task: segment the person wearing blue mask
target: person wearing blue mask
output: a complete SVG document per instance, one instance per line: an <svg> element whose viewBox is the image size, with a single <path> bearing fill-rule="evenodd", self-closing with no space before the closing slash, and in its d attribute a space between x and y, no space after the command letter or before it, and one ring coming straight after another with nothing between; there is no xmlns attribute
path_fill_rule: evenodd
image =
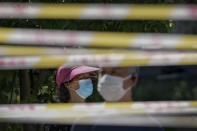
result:
<svg viewBox="0 0 197 131"><path fill-rule="evenodd" d="M62 103L78 103L85 102L85 101L89 96L93 95L93 92L96 91L96 88L98 80L98 71L101 69L97 68L88 66L80 66L68 67L62 66L58 68L56 75L56 82L58 86L57 91L57 99ZM47 131L70 131L74 128L79 127L74 123L71 125L62 125L48 124L44 126L44 130Z"/></svg>
<svg viewBox="0 0 197 131"><path fill-rule="evenodd" d="M78 103L84 102L86 98L87 98L93 94L94 86L95 84L93 83L97 82L98 78L98 74L99 68L92 67L88 66L82 66L68 67L60 66L58 70L56 76L56 82L59 87L58 90L59 102L63 102Z"/></svg>
<svg viewBox="0 0 197 131"><path fill-rule="evenodd" d="M92 83L95 79L95 78L98 79L98 72L100 69L90 67L87 72L82 70L81 71L77 69L73 68L69 69L64 67L60 67L58 70L56 77L56 81L59 87L60 98L60 102L84 102L87 97L91 96L92 92L92 86L94 91L95 88L94 87ZM136 85L138 77L136 70L138 69L131 67L122 68L124 67L111 68L108 68L108 67L102 69L101 75L98 83L98 90L101 95L105 100L105 101L116 102L122 102L131 101L131 95L132 95L131 91L132 87ZM90 125L78 125L75 123L71 124L73 125L54 125L50 126L50 128L47 127L45 131L102 131L107 131L111 130L116 131L128 130L128 131L132 130L143 131L164 131L163 128L159 127L140 127L130 126L100 125L95 124L97 123ZM65 94L70 94L67 98ZM91 68L93 69L89 70Z"/></svg>

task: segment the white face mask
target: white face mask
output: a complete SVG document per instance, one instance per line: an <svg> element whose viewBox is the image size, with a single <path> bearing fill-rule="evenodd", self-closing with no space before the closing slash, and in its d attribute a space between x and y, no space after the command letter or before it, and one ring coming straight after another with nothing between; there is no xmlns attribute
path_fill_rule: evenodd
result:
<svg viewBox="0 0 197 131"><path fill-rule="evenodd" d="M130 88L126 89L123 88L123 84L124 80L126 80L132 76L130 75L125 78L120 77L116 76L108 75L107 74L103 76L102 77L99 81L98 84L98 88L97 88L99 93L101 94L106 101L117 101L121 99L126 93Z"/></svg>

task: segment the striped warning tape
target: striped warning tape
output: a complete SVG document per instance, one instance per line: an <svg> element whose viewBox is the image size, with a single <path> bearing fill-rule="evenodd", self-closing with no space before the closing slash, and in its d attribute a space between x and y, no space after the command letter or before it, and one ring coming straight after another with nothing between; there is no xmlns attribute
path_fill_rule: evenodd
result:
<svg viewBox="0 0 197 131"><path fill-rule="evenodd" d="M5 3L0 3L0 18L35 18L39 19L44 18L51 18L56 19L54 18L73 19L119 19L117 20L124 19L164 19L187 20L196 20L197 18L197 6L195 5L140 5L118 4L39 4Z"/></svg>
<svg viewBox="0 0 197 131"><path fill-rule="evenodd" d="M55 30L57 31L47 30L43 30L23 29L1 28L0 29L0 43L24 44L43 45L75 46L79 46L102 47L111 47L116 48L114 47L125 48L131 48L154 49L197 49L197 35L188 35L166 34L154 34L132 33L124 33L102 32L89 32L65 31Z"/></svg>
<svg viewBox="0 0 197 131"><path fill-rule="evenodd" d="M187 120L192 117L187 115L193 114L193 122L197 122L197 116L196 118L197 110L197 101L166 101L164 102L152 102L120 103L94 103L74 104L70 103L66 104L38 104L16 105L0 105L0 121L28 122L45 123L51 122L58 123L66 124L70 123L85 124L90 124L94 123L101 124L116 124L114 123L121 124L135 124L133 118L138 118L135 121L141 117L147 120L147 115L156 115L155 119L162 118L157 116L161 115L166 117L163 118L168 118L169 122L166 123L164 122L165 125L177 125L181 126L180 121L172 119L182 118L182 122L185 118ZM140 124L146 124L153 125L154 123L143 122ZM174 115L180 115L185 117L169 117ZM109 120L113 118L116 118L116 120ZM192 125L196 127L197 125L189 123ZM186 121L186 123L181 123L188 125ZM103 123L103 119L105 122L107 123ZM166 121L165 119L162 121Z"/></svg>
<svg viewBox="0 0 197 131"><path fill-rule="evenodd" d="M132 50L116 49L102 49L96 48L98 49L92 48L94 49L80 48L68 48L50 47L44 47L26 46L16 46L4 45L0 45L0 56L46 56L71 55L94 55L111 54L118 54L122 53L124 54L137 53L137 52ZM176 51L175 52L176 54Z"/></svg>
<svg viewBox="0 0 197 131"><path fill-rule="evenodd" d="M64 55L48 56L44 56L14 57L0 57L0 69L21 69L26 68L24 69L33 68L56 68L62 65L66 66L83 65L102 66L100 67L107 66L113 67L120 66L148 66L169 65L196 65L197 63L197 53L193 52L157 52L135 51L127 53L121 53L116 52L112 53L96 53L88 54L80 55L82 54L70 55Z"/></svg>
<svg viewBox="0 0 197 131"><path fill-rule="evenodd" d="M1 117L0 115L0 122L6 123L4 122L23 123L33 123L37 124L40 123L47 124L45 123L54 124L71 124L69 125L75 124L73 125L77 124L84 125L82 124L89 125L94 125L94 129L96 124L96 126L102 125L119 126L143 126L148 127L146 126L155 127L180 127L197 128L197 117L195 116L162 116L154 116L150 115L146 116L142 115L115 115L99 116L89 117L73 117L75 118L69 117L62 117L65 115L59 115L60 117L55 116L53 117L38 117L44 115L37 115L33 114L36 116L15 116L17 117L12 116L8 118L9 117ZM51 113L42 112L38 114L45 114L49 116L50 116Z"/></svg>
<svg viewBox="0 0 197 131"><path fill-rule="evenodd" d="M88 55L92 54L93 55L100 54L123 53L127 53L128 54L133 52L135 51L120 49L96 49L76 48L68 48L50 47L44 47L26 46L14 46L0 45L0 54L1 58L3 56L48 56L65 55Z"/></svg>
<svg viewBox="0 0 197 131"><path fill-rule="evenodd" d="M62 48L48 47L44 47L26 46L12 46L0 45L0 56L34 56L57 55L65 55L88 54L99 53L112 52L112 51L106 50L101 50L97 49L97 50L90 49L86 49L66 48ZM124 52L129 52L127 51L121 51ZM116 50L112 50L114 51L118 51Z"/></svg>

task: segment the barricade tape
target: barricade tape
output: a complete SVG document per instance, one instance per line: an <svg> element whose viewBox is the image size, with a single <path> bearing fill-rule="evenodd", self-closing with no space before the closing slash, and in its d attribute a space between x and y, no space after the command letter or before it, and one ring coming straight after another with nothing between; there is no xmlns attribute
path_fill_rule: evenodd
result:
<svg viewBox="0 0 197 131"><path fill-rule="evenodd" d="M52 123L70 124L74 123L81 124L109 124L126 125L131 124L153 125L159 122L163 122L161 124L173 126L189 126L193 126L197 127L197 125L192 123L197 122L197 101L167 101L165 102L143 102L129 103L131 102L125 103L94 103L74 104L70 103L66 104L37 104L15 105L0 105L0 121L15 122L22 122L45 123L54 122ZM147 122L147 119L151 120L150 116L157 120L152 120L149 124L149 121ZM140 122L142 121L135 121L140 119L145 119L146 121ZM189 118L191 123L186 122ZM158 118L161 121L157 121ZM180 123L184 121L186 123Z"/></svg>
<svg viewBox="0 0 197 131"><path fill-rule="evenodd" d="M129 33L124 33L102 32L88 32L82 31L84 32L72 31L62 31L58 30L54 31L50 30L43 30L23 29L1 28L0 29L0 43L6 43L31 45L31 44L35 45L45 45L70 46L84 46L97 47L130 48L154 49L197 49L197 35L187 35L167 34L157 34Z"/></svg>
<svg viewBox="0 0 197 131"><path fill-rule="evenodd" d="M83 65L99 66L103 67L107 66L111 67L122 66L155 66L164 65L162 66L169 65L196 65L197 63L197 53L193 52L154 52L132 51L134 52L126 53L116 53L118 52L113 53L93 54L88 54L80 55L82 54L72 55L64 55L48 56L44 56L14 57L0 57L0 69L17 69L42 68L56 68L62 65L66 66Z"/></svg>
<svg viewBox="0 0 197 131"><path fill-rule="evenodd" d="M94 49L80 48L68 48L50 47L44 47L26 46L14 46L4 45L0 45L0 54L1 58L3 56L50 56L67 55L68 56L73 55L95 55L112 54L120 54L120 53L124 54L137 53L141 53L138 51L131 50L117 49L99 49L92 48ZM174 51L174 53L177 53L177 51ZM149 51L148 51L146 52L151 52ZM142 52L144 52L143 50Z"/></svg>
<svg viewBox="0 0 197 131"><path fill-rule="evenodd" d="M100 53L98 52L102 53L116 51L116 52L119 50L111 50L113 51L105 50L98 50L88 49L84 49L78 48L80 49L72 48L63 48L47 47L43 47L25 46L12 46L0 45L0 56L36 56L53 55L64 55L87 54ZM128 51L121 51L124 52L130 52Z"/></svg>
<svg viewBox="0 0 197 131"><path fill-rule="evenodd" d="M64 55L84 55L84 54L88 55L93 54L91 55L102 54L122 53L126 54L124 53L130 54L128 53L136 52L131 50L117 49L98 49L92 48L94 49L80 48L68 48L50 47L44 47L26 46L14 46L4 45L0 45L0 56L47 56Z"/></svg>
<svg viewBox="0 0 197 131"><path fill-rule="evenodd" d="M149 116L133 115L116 115L110 116L112 115L106 116L84 117L85 118L74 117L76 118L58 117L37 117L38 115L34 117L25 117L27 116L15 117L14 116L7 118L0 118L0 122L6 123L4 122L21 123L28 123L32 124L33 123L37 124L40 123L45 124L49 123L50 124L64 124L69 125L67 124L73 125L71 124L77 125L75 124L86 125L94 125L94 129L100 125L121 126L143 126L148 127L146 126L155 127L180 127L197 128L197 117L195 116L155 116L147 115Z"/></svg>
<svg viewBox="0 0 197 131"><path fill-rule="evenodd" d="M35 18L39 19L44 18L50 18L57 19L55 18L68 19L115 19L119 20L124 19L161 19L188 20L196 20L197 18L197 6L195 5L144 5L116 4L39 4L5 3L0 3L0 18Z"/></svg>

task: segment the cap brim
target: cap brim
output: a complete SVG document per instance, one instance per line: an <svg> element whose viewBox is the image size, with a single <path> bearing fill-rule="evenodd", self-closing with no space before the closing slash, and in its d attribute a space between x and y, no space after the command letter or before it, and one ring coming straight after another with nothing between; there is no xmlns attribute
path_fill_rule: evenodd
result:
<svg viewBox="0 0 197 131"><path fill-rule="evenodd" d="M71 80L76 76L81 74L88 73L96 71L99 71L101 69L99 68L92 67L86 66L80 66L75 68L71 71L70 76L70 80Z"/></svg>

